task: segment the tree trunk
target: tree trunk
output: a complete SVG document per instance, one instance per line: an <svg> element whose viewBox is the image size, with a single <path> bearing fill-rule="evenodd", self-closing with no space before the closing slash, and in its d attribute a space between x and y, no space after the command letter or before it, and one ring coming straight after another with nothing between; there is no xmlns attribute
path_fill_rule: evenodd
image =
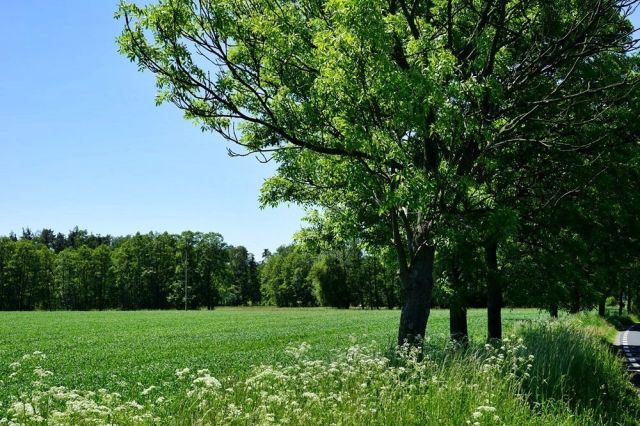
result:
<svg viewBox="0 0 640 426"><path fill-rule="evenodd" d="M620 284L619 297L619 316L622 316L623 314L624 306L623 289L621 285Z"/></svg>
<svg viewBox="0 0 640 426"><path fill-rule="evenodd" d="M468 343L469 339L468 334L467 309L465 305L459 301L452 301L450 308L450 336L453 341L465 345Z"/></svg>
<svg viewBox="0 0 640 426"><path fill-rule="evenodd" d="M450 339L464 345L468 343L467 303L467 290L465 281L461 276L461 269L458 260L454 259L451 266L451 277L453 289L453 293L450 299Z"/></svg>
<svg viewBox="0 0 640 426"><path fill-rule="evenodd" d="M571 289L571 300L569 308L569 312L573 314L580 312L581 308L581 295L577 285L573 284L572 288Z"/></svg>
<svg viewBox="0 0 640 426"><path fill-rule="evenodd" d="M598 315L602 317L604 317L606 314L606 296L602 296L600 300L599 299L598 310Z"/></svg>
<svg viewBox="0 0 640 426"><path fill-rule="evenodd" d="M502 290L499 277L497 265L497 243L493 242L489 242L485 249L485 256L488 270L487 277L487 307L488 333L487 337L489 341L502 339L501 309L503 301L502 298Z"/></svg>
<svg viewBox="0 0 640 426"><path fill-rule="evenodd" d="M420 345L425 335L427 322L430 311L433 286L433 266L435 247L426 246L419 249L414 258L411 267L405 274L401 274L401 279L404 291L398 337L398 345L406 343L413 345Z"/></svg>
<svg viewBox="0 0 640 426"><path fill-rule="evenodd" d="M558 317L558 306L559 305L555 304L550 307L549 311L552 318L557 319Z"/></svg>
<svg viewBox="0 0 640 426"><path fill-rule="evenodd" d="M627 288L627 312L630 316L631 313L632 305L631 288L631 287L628 283Z"/></svg>

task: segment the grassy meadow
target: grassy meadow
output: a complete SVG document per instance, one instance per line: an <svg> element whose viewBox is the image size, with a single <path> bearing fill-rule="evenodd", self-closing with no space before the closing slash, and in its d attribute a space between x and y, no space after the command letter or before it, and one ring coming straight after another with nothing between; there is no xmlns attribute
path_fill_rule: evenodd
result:
<svg viewBox="0 0 640 426"><path fill-rule="evenodd" d="M246 308L222 308L210 311L76 312L28 312L0 313L0 422L66 424L166 424L467 424L615 424L608 416L622 404L628 404L629 386L617 360L595 334L590 334L574 321L548 322L546 313L531 309L504 310L505 336L516 333L519 337L507 339L501 347L484 347L485 311L470 310L469 325L473 343L466 352L448 346L448 311L434 310L430 318L425 358L409 351L392 352L400 311ZM578 375L590 374L589 393L580 390ZM600 328L607 334L607 324L596 323ZM577 359L581 369L572 375ZM593 329L595 320L589 316L588 322Z"/></svg>
<svg viewBox="0 0 640 426"><path fill-rule="evenodd" d="M219 308L212 311L137 311L77 312L26 312L0 313L0 375L7 374L9 364L29 353L40 351L46 354L48 367L55 371L60 385L88 388L112 387L117 383L126 382L127 386L115 386L123 395L134 396L139 391L137 383L147 386L172 377L177 368L207 368L217 375L241 375L254 365L275 363L285 361L285 349L292 344L309 343L312 356L327 358L335 349L346 349L355 343L368 344L374 342L384 350L395 341L400 314L398 310L364 310L248 308ZM448 310L433 310L429 321L428 338L437 344L446 342L448 334ZM515 322L547 315L537 310L518 309L504 311L505 328L507 335ZM481 342L486 334L485 311L472 309L469 318L470 334ZM7 391L0 389L0 396Z"/></svg>

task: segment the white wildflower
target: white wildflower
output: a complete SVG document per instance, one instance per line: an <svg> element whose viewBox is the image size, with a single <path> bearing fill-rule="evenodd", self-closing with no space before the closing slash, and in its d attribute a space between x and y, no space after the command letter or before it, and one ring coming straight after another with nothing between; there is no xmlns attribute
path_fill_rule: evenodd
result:
<svg viewBox="0 0 640 426"><path fill-rule="evenodd" d="M54 374L50 371L45 370L38 366L33 372L34 374L35 375L41 378L45 378Z"/></svg>
<svg viewBox="0 0 640 426"><path fill-rule="evenodd" d="M183 369L177 369L175 373L178 378L181 378L188 374L189 374L190 370L189 368L185 368Z"/></svg>
<svg viewBox="0 0 640 426"><path fill-rule="evenodd" d="M33 407L30 403L26 403L20 402L19 401L12 404L11 409L14 413L21 415L29 416L33 416L35 413L35 411Z"/></svg>
<svg viewBox="0 0 640 426"><path fill-rule="evenodd" d="M153 385L143 390L141 393L144 396L148 395L151 392L157 388L157 386L153 386Z"/></svg>
<svg viewBox="0 0 640 426"><path fill-rule="evenodd" d="M312 392L304 392L302 396L305 398L315 401L319 400L319 399L318 395Z"/></svg>
<svg viewBox="0 0 640 426"><path fill-rule="evenodd" d="M235 405L234 403L230 403L227 408L228 411L230 415L234 417L238 417L242 414L242 410Z"/></svg>
<svg viewBox="0 0 640 426"><path fill-rule="evenodd" d="M208 374L205 375L197 378L192 382L195 384L201 384L208 388L219 388L222 386L220 382L214 377Z"/></svg>
<svg viewBox="0 0 640 426"><path fill-rule="evenodd" d="M139 409L137 410L144 408L143 406L134 400L127 403L127 405L135 409Z"/></svg>

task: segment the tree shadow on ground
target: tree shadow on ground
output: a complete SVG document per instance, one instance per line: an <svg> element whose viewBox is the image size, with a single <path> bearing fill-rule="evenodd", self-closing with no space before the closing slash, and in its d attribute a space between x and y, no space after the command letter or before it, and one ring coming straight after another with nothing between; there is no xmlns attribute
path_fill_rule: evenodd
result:
<svg viewBox="0 0 640 426"><path fill-rule="evenodd" d="M628 315L609 315L605 317L606 321L608 322L619 331L625 331L630 327L636 324L634 320Z"/></svg>

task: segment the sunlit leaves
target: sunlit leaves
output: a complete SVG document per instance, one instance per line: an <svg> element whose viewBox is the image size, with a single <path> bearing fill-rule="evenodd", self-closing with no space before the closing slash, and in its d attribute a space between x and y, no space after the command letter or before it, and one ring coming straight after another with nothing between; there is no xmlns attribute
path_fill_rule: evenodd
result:
<svg viewBox="0 0 640 426"><path fill-rule="evenodd" d="M446 240L461 229L475 227L476 233L497 232L494 226L482 227L502 208L517 211L515 198L536 202L549 195L537 189L533 176L551 163L565 182L577 163L601 146L584 152L582 139L599 139L598 128L607 131L613 118L602 115L625 94L614 88L633 79L628 53L630 46L629 24L621 13L622 2L541 1L467 2L445 0L405 2L346 0L225 0L211 1L164 0L142 7L122 2L117 15L127 22L118 44L123 55L156 74L159 91L157 102L172 102L185 111L186 117L253 152L262 152L277 163L277 175L264 183L261 200L265 206L287 201L319 207L346 222L345 228L368 235L390 225L392 216L403 214L402 235L406 248ZM494 235L513 235L516 219L504 218L506 231Z"/></svg>

